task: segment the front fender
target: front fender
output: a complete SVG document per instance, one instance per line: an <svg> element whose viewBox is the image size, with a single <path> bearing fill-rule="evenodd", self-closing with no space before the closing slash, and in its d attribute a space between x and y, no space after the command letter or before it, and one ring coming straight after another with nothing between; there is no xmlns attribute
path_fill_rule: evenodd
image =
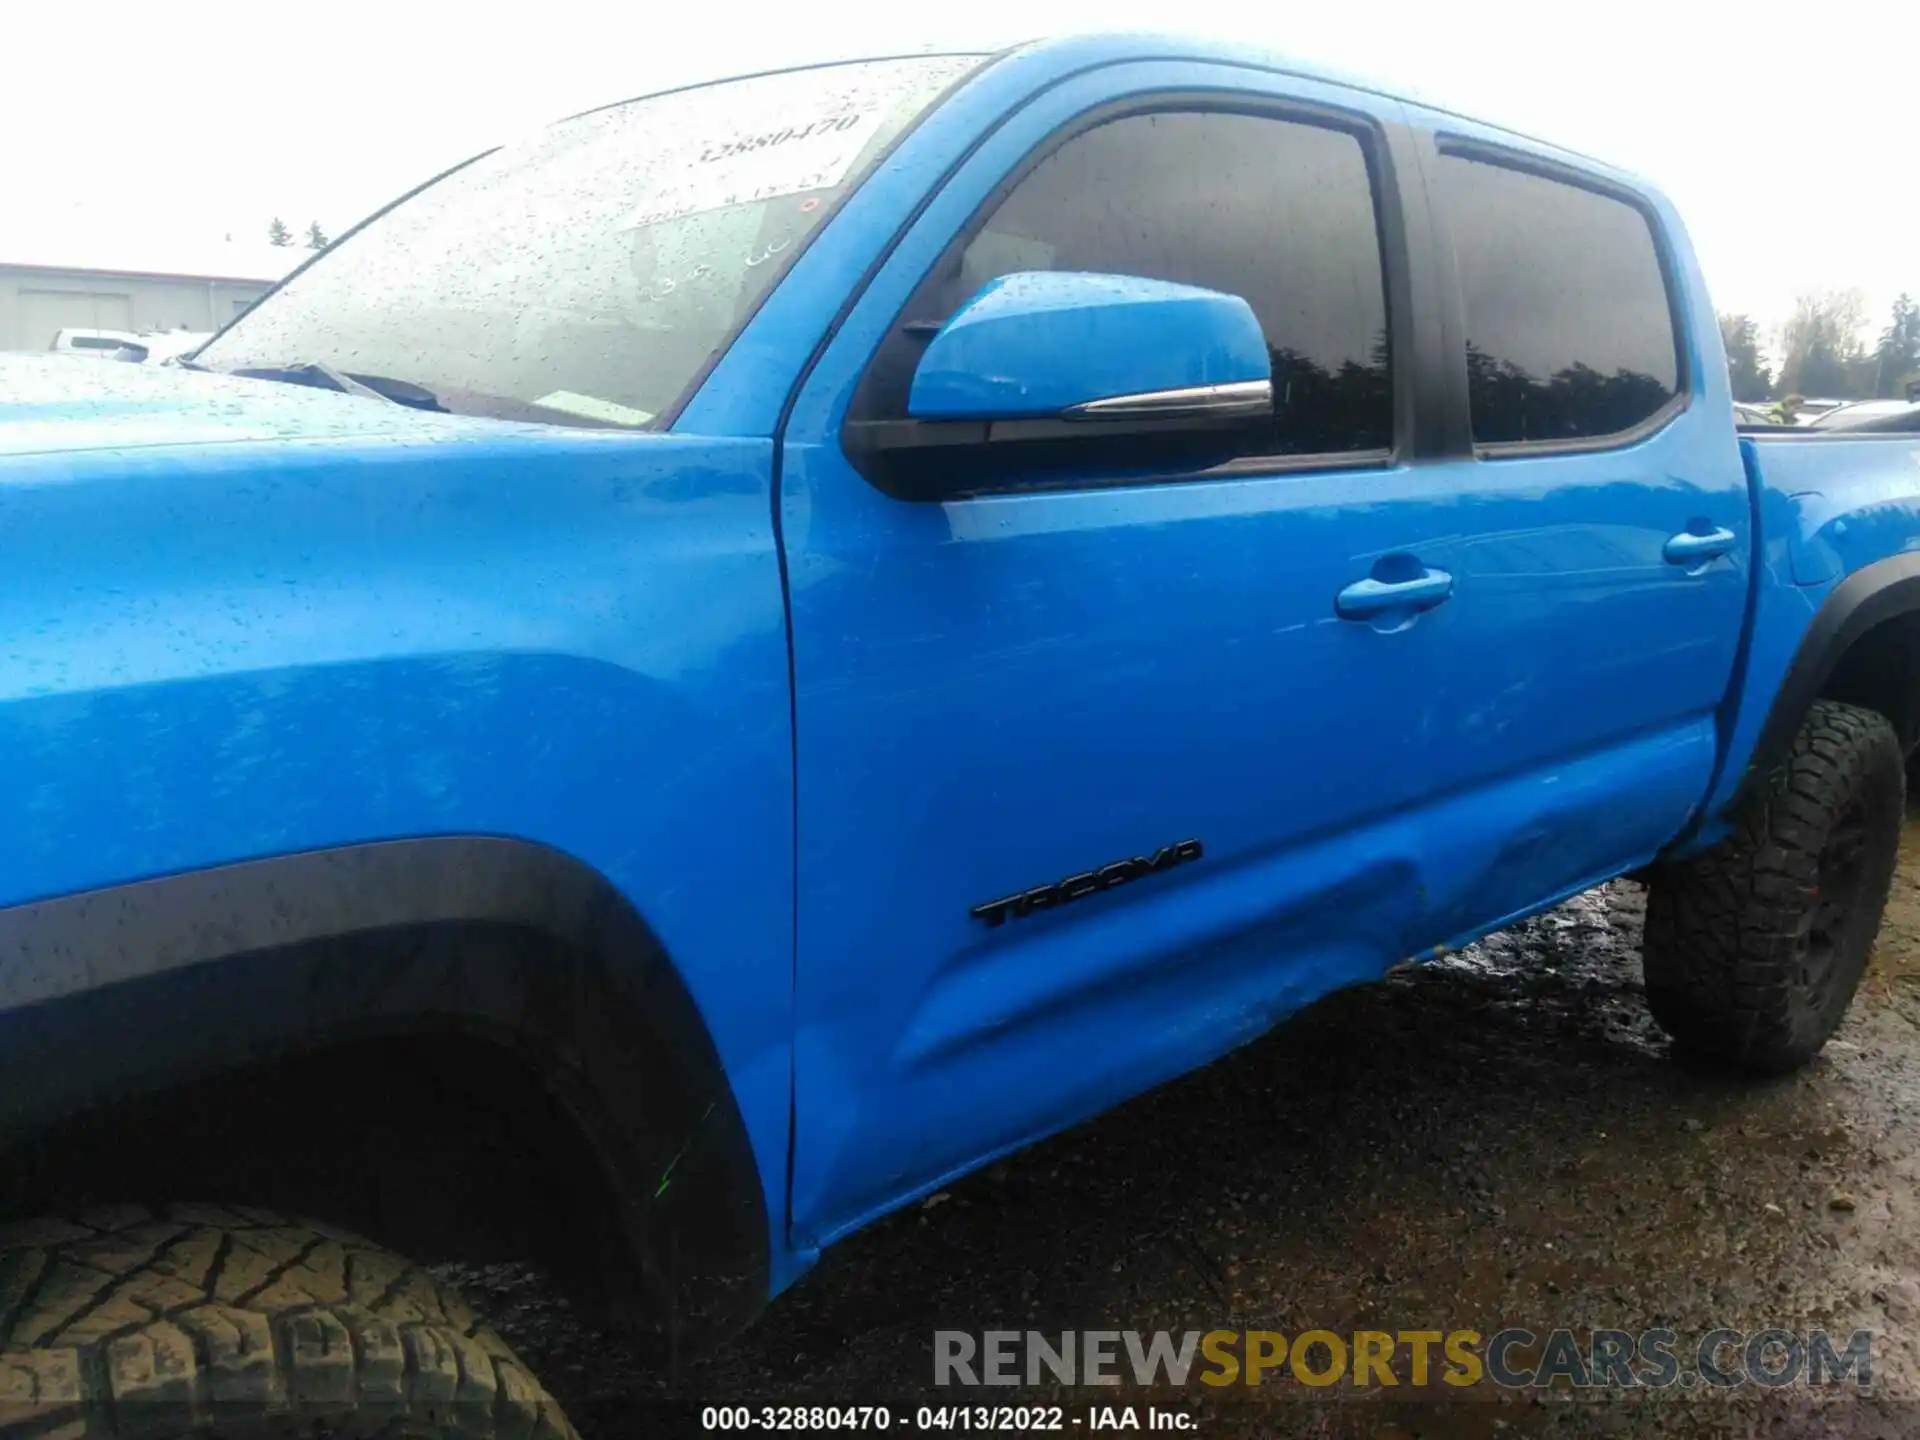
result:
<svg viewBox="0 0 1920 1440"><path fill-rule="evenodd" d="M761 1176L730 1082L699 1012L657 939L609 882L578 861L542 847L491 837L445 837L310 851L0 909L0 1136L20 1134L106 1099L147 1093L203 1074L370 1038L458 1032L490 1041L522 1058L572 1116L610 1185L625 1231L662 1299L689 1333L724 1335L755 1313L768 1294L770 1232Z"/></svg>
<svg viewBox="0 0 1920 1440"><path fill-rule="evenodd" d="M549 926L570 903L544 862L507 872L472 846L486 836L575 862L627 906L666 955L735 1098L759 1177L761 1214L783 1216L791 1029L792 795L784 615L771 525L769 444L472 425L449 437L162 446L0 458L0 533L10 553L0 606L0 811L9 822L0 856L0 903L16 928L0 955L0 1009L8 1052L59 1004L242 953L286 953L300 931L374 929L459 892L484 921L502 906ZM140 1014L127 1011L47 1076L41 1100L82 1098L89 1065L139 1034Z"/></svg>

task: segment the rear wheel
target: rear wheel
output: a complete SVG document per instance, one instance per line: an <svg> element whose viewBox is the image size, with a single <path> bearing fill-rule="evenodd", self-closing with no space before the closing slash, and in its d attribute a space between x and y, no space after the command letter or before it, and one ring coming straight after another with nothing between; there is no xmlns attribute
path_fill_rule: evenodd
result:
<svg viewBox="0 0 1920 1440"><path fill-rule="evenodd" d="M1644 957L1648 1001L1654 1017L1678 1044L1751 1073L1783 1073L1808 1062L1837 1029L1856 991L1879 927L1897 859L1905 792L1902 746L1888 720L1874 712L1828 700L1815 703L1788 756L1749 805L1733 834L1713 850L1653 874L1648 906Z"/></svg>
<svg viewBox="0 0 1920 1440"><path fill-rule="evenodd" d="M132 1205L0 1228L0 1440L85 1440L139 1436L149 1440L293 1437L465 1437L469 1440L578 1440L559 1407L506 1345L458 1295L421 1268L342 1231L249 1207L178 1205L157 1212Z"/></svg>

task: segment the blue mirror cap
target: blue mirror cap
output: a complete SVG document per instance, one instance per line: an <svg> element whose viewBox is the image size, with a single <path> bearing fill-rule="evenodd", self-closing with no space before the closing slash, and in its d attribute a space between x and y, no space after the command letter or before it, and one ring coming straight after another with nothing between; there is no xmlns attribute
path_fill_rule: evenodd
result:
<svg viewBox="0 0 1920 1440"><path fill-rule="evenodd" d="M1248 303L1239 297L1190 286L1138 277L1070 272L1019 272L990 282L952 316L934 337L916 370L909 396L909 415L922 419L1054 417L1108 399L1270 381L1271 361L1263 332Z"/></svg>

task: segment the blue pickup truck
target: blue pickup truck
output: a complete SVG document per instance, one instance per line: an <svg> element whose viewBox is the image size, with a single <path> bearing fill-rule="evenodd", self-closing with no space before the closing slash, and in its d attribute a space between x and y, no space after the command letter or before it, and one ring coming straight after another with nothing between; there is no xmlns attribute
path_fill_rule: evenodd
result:
<svg viewBox="0 0 1920 1440"><path fill-rule="evenodd" d="M1616 876L1648 881L1647 1001L1677 1045L1750 1074L1806 1064L1843 1018L1889 890L1920 713L1920 450L1913 436L1736 431L1718 325L1679 218L1648 185L1547 144L1243 49L1132 37L806 68L665 93L584 113L439 175L332 245L180 366L111 368L12 358L0 370L0 804L10 816L0 877L0 1190L0 1435L392 1434L570 1434L560 1410L514 1354L384 1228L324 1150L313 1095L362 1095L353 1125L394 1131L391 1164L451 1136L564 1150L567 1184L404 1194L445 1230L471 1207L522 1194L528 1232L629 1258L632 1308L677 1349L723 1336L805 1272L824 1246L961 1173L1233 1049L1319 995L1439 953ZM206 1129L217 1080L277 1122ZM276 1163L216 1192L217 1164L278 1142ZM114 1161L76 1181L79 1135Z"/></svg>

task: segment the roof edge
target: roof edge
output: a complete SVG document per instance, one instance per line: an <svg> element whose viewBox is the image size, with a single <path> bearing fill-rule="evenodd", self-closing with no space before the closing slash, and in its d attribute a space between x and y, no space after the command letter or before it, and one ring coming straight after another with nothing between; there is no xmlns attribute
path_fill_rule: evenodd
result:
<svg viewBox="0 0 1920 1440"><path fill-rule="evenodd" d="M262 276L243 276L223 274L209 274L116 267L105 267L23 261L0 258L0 271L20 270L79 276L97 275L124 278L149 279L270 286L277 284L277 280Z"/></svg>

